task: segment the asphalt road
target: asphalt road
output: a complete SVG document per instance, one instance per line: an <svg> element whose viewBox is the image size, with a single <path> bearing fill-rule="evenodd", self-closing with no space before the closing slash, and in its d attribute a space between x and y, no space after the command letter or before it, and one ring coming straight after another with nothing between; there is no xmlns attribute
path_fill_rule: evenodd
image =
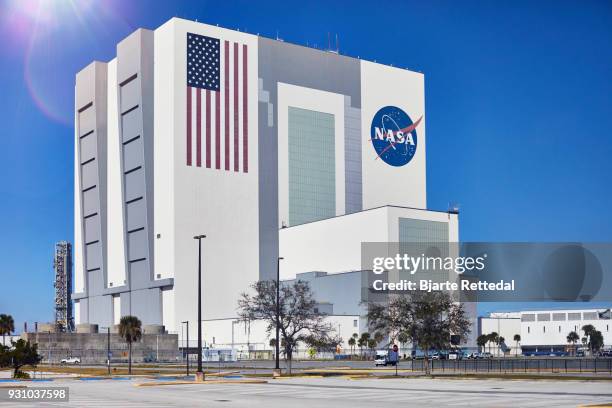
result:
<svg viewBox="0 0 612 408"><path fill-rule="evenodd" d="M417 406L422 407L539 407L574 407L582 405L612 403L612 388L608 382L475 380L419 379L377 379L351 380L344 378L296 378L292 379L271 380L266 384L200 384L135 387L136 382L155 382L151 379L86 381L80 380L55 381L48 383L31 383L31 387L48 386L68 386L70 390L70 402L25 403L0 403L0 407L106 407L250 407L281 408L296 407L336 407L340 408Z"/></svg>

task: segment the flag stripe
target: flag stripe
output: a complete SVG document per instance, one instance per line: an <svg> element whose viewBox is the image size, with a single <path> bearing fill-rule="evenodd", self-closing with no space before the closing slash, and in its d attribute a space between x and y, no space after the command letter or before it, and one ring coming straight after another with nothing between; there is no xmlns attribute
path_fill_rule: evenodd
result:
<svg viewBox="0 0 612 408"><path fill-rule="evenodd" d="M248 172L248 99L247 66L247 46L245 43L243 46L243 71L242 75L243 81L243 104L242 108L243 116L243 170L245 173Z"/></svg>
<svg viewBox="0 0 612 408"><path fill-rule="evenodd" d="M220 170L220 145L221 141L220 136L220 102L221 92L214 92L215 96L215 168Z"/></svg>
<svg viewBox="0 0 612 408"><path fill-rule="evenodd" d="M209 168L211 167L211 126L210 128L211 123L210 100L211 100L210 95L210 90L207 89L206 92L206 146L206 167Z"/></svg>
<svg viewBox="0 0 612 408"><path fill-rule="evenodd" d="M225 170L229 170L229 42L225 40L224 71L224 83L225 101L224 99L225 107L225 147Z"/></svg>
<svg viewBox="0 0 612 408"><path fill-rule="evenodd" d="M191 126L192 122L191 123L192 115L192 102L191 91L192 91L191 87L187 87L187 138L186 142L187 146L187 165L190 166L192 165L192 130Z"/></svg>
<svg viewBox="0 0 612 408"><path fill-rule="evenodd" d="M234 42L234 55L233 74L234 84L233 82L234 90L234 132L234 171L239 171L239 154L238 150L239 142L239 118L238 83L238 44Z"/></svg>
<svg viewBox="0 0 612 408"><path fill-rule="evenodd" d="M201 94L202 88L197 88L197 111L196 134L196 163L197 167L201 167L201 127L202 123L201 118Z"/></svg>

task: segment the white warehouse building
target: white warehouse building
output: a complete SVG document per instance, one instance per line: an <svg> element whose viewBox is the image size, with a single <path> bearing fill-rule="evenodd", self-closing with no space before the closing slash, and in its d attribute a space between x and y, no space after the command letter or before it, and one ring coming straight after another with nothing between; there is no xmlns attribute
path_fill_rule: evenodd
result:
<svg viewBox="0 0 612 408"><path fill-rule="evenodd" d="M106 62L94 61L75 76L75 201L74 292L76 324L114 325L125 315L135 315L148 325L163 325L168 331L181 332L181 322L197 323L197 235L204 234L202 259L204 336L208 343L244 342L245 330L234 330L238 298L254 281L276 278L277 257L282 256L281 277L289 281L299 274L314 272L333 274L360 270L360 243L380 241L455 242L459 239L458 214L426 210L426 130L423 74L187 20L173 18L155 30L139 29L118 44L116 57ZM356 308L336 308L329 318L340 325L343 338L365 330ZM266 344L265 334L253 328L246 342Z"/></svg>
<svg viewBox="0 0 612 408"><path fill-rule="evenodd" d="M529 311L491 313L485 317L478 317L478 334L488 334L495 332L504 337L507 350L510 354L541 355L552 353L561 353L566 351L568 347L567 336L572 331L577 333L581 339L586 336L582 328L586 325L591 325L603 335L604 347L610 348L612 344L612 314L609 308L605 309L527 310ZM513 339L517 333L521 339L518 347ZM493 347L495 354L501 354L501 348ZM577 345L581 344L580 340Z"/></svg>

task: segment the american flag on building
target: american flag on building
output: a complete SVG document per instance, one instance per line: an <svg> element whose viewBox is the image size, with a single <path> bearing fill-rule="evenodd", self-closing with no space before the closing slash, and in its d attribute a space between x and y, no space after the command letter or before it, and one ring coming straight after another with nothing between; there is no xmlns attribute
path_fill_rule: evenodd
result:
<svg viewBox="0 0 612 408"><path fill-rule="evenodd" d="M191 33L187 33L187 88L186 165L191 166L203 167L236 172L248 172L248 60L247 45Z"/></svg>

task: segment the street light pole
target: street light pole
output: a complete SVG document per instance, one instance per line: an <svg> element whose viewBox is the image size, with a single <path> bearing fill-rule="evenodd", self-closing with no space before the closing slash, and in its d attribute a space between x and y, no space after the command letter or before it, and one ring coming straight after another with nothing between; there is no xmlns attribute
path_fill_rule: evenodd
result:
<svg viewBox="0 0 612 408"><path fill-rule="evenodd" d="M111 365L110 338L110 327L111 326L107 327L107 358L108 374L110 377L111 373Z"/></svg>
<svg viewBox="0 0 612 408"><path fill-rule="evenodd" d="M201 272L202 266L202 245L201 240L207 236L205 235L198 235L193 237L198 241L198 343L198 363L196 375L196 382L204 381L205 377L202 368L202 318L201 314L202 306L201 292L202 282Z"/></svg>
<svg viewBox="0 0 612 408"><path fill-rule="evenodd" d="M283 257L277 257L277 277L276 284L277 282L276 293L276 342L275 346L276 350L275 360L275 369L278 370L280 369L280 361L279 357L280 351L280 341L279 337L280 323L280 261L284 259Z"/></svg>
<svg viewBox="0 0 612 408"><path fill-rule="evenodd" d="M186 357L187 355L187 361L186 366L187 376L189 376L189 333L189 321L183 321L182 324L186 324L186 328L187 346L187 352Z"/></svg>

